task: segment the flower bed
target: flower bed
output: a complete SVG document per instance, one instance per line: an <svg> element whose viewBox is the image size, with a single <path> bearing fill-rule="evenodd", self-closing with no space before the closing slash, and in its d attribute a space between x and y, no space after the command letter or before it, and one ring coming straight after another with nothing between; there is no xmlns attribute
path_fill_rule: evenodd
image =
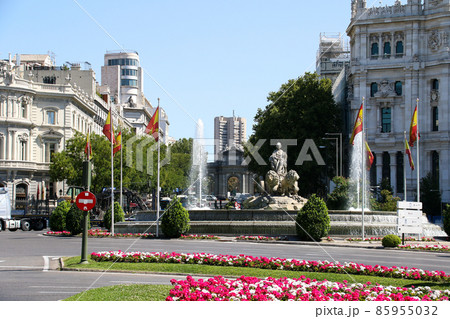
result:
<svg viewBox="0 0 450 319"><path fill-rule="evenodd" d="M246 236L242 235L235 238L237 240L256 241L276 241L287 240L287 238L285 237L277 237L259 236Z"/></svg>
<svg viewBox="0 0 450 319"><path fill-rule="evenodd" d="M372 237L368 238L365 238L364 241L382 241L383 238L381 237ZM433 238L427 237L421 237L420 241L430 242L434 242L437 241ZM352 242L355 241L363 241L362 238L347 238L344 240ZM417 238L413 237L407 237L406 236L405 241L419 241Z"/></svg>
<svg viewBox="0 0 450 319"><path fill-rule="evenodd" d="M170 292L167 301L222 301L226 300L243 301L274 301L287 300L310 301L424 301L432 301L449 300L450 291L433 291L429 287L409 288L385 287L377 284L373 285L370 282L366 284L349 284L345 281L342 283L312 280L303 276L298 279L283 278L277 279L269 277L264 279L243 276L237 279L226 279L220 276L216 276L205 281L201 279L195 280L190 276L185 280L178 280L172 279L171 282L174 287Z"/></svg>
<svg viewBox="0 0 450 319"><path fill-rule="evenodd" d="M420 250L433 251L441 251L446 252L450 251L450 247L449 246L441 245L425 245L425 246L417 244L413 244L415 245L399 245L398 247L402 249Z"/></svg>
<svg viewBox="0 0 450 319"><path fill-rule="evenodd" d="M219 239L219 237L212 235L201 235L193 234L189 234L187 235L181 235L180 239L186 239L203 240L215 240Z"/></svg>
<svg viewBox="0 0 450 319"><path fill-rule="evenodd" d="M70 236L72 235L71 232L67 231L49 231L45 233L45 235L60 236Z"/></svg>
<svg viewBox="0 0 450 319"><path fill-rule="evenodd" d="M325 261L311 261L270 257L254 257L241 254L236 256L230 255L218 255L203 253L190 253L145 252L138 252L106 251L104 252L94 252L90 254L94 261L139 262L180 263L193 264L202 264L220 266L251 267L256 268L316 272L339 273L344 273L362 275L370 275L383 277L404 278L416 280L439 281L450 282L450 276L442 271L431 271L414 268L402 267L389 267L378 265L374 266L348 262L342 264Z"/></svg>

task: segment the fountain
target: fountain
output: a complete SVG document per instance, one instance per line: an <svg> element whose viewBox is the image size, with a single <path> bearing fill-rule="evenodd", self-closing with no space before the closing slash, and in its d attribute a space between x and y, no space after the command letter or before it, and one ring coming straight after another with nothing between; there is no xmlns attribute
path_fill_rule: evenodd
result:
<svg viewBox="0 0 450 319"><path fill-rule="evenodd" d="M189 181L190 185L189 192L190 196L195 194L197 199L196 203L190 202L188 206L189 209L196 209L203 208L202 201L202 195L204 192L204 186L203 182L206 175L206 161L203 132L204 128L203 123L201 119L198 119L196 127L196 132L195 137L193 142L192 155L192 163L190 172L189 177Z"/></svg>

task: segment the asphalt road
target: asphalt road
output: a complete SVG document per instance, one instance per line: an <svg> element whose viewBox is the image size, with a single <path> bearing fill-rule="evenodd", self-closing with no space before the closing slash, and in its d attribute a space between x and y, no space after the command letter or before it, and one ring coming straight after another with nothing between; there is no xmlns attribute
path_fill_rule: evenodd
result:
<svg viewBox="0 0 450 319"><path fill-rule="evenodd" d="M16 232L4 231L0 233L0 300L4 301L8 300L23 301L45 300L49 301L60 300L88 289L102 286L129 283L168 284L171 278L184 278L184 276L164 275L154 275L78 272L63 272L55 270L58 264L58 257L80 255L81 249L81 238L43 236L43 232L24 232L20 230ZM242 242L201 241L179 240L139 239L121 238L88 238L88 252L116 250L130 251L205 252L219 254L245 254L259 256L291 258L313 260L324 260L344 262L349 261L373 265L378 264L388 266L404 266L420 268L430 270L440 270L450 273L450 254L376 249L368 249L348 247L337 247L310 245L256 243Z"/></svg>

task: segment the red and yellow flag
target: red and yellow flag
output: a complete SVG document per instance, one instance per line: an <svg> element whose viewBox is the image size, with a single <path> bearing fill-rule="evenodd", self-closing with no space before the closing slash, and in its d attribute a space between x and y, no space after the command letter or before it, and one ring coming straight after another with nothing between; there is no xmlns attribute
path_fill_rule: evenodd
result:
<svg viewBox="0 0 450 319"><path fill-rule="evenodd" d="M408 155L410 167L411 167L411 170L414 170L415 168L414 163L412 157L411 151L410 149L407 141L405 137L405 153Z"/></svg>
<svg viewBox="0 0 450 319"><path fill-rule="evenodd" d="M156 110L146 128L145 131L146 134L150 134L154 137L155 141L158 141L159 135L159 105Z"/></svg>
<svg viewBox="0 0 450 319"><path fill-rule="evenodd" d="M361 132L362 132L363 126L363 104L361 104L361 106L358 112L358 114L356 118L352 134L350 140L350 142L353 146L354 144L354 139L357 134Z"/></svg>
<svg viewBox="0 0 450 319"><path fill-rule="evenodd" d="M122 138L121 134L122 132L120 131L117 136L115 140L113 151L114 156L115 154L116 153L121 150L122 146L122 141L121 143Z"/></svg>
<svg viewBox="0 0 450 319"><path fill-rule="evenodd" d="M90 141L90 134L89 129L86 138L86 144L84 152L86 154L88 162L91 158L92 152L92 147Z"/></svg>
<svg viewBox="0 0 450 319"><path fill-rule="evenodd" d="M374 157L369 146L367 142L365 142L366 149L367 155L367 161L366 166L367 170L370 170L372 165L374 161Z"/></svg>
<svg viewBox="0 0 450 319"><path fill-rule="evenodd" d="M109 139L111 143L115 144L114 129L112 122L111 109L111 107L109 112L103 128L103 134Z"/></svg>
<svg viewBox="0 0 450 319"><path fill-rule="evenodd" d="M418 126L417 109L417 105L414 110L410 126L409 145L409 146L413 147L417 139L420 138L420 135L418 131Z"/></svg>

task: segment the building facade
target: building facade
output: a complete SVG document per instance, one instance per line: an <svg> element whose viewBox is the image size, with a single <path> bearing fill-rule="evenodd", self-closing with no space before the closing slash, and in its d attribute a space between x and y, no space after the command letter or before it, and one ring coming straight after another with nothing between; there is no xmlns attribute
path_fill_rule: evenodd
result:
<svg viewBox="0 0 450 319"><path fill-rule="evenodd" d="M107 52L104 57L104 64L101 69L102 87L102 93L109 96L112 104L115 108L123 117L127 118L136 130L136 134L140 135L145 133L145 129L156 109L146 98L143 92L144 88L144 71L141 66L138 53L133 51L129 52L119 51L121 52ZM160 108L160 127L162 138L162 142L166 144L169 142L169 124L168 117L163 108Z"/></svg>
<svg viewBox="0 0 450 319"><path fill-rule="evenodd" d="M214 137L215 141L214 148L214 160L219 161L223 160L223 152L231 147L237 147L241 146L245 143L246 139L246 119L239 117L228 117L220 116L214 118Z"/></svg>
<svg viewBox="0 0 450 319"><path fill-rule="evenodd" d="M350 36L351 62L348 77L348 100L352 119L354 119L364 97L365 99L365 122L368 142L376 159L370 173L372 185L379 184L382 179L388 179L396 195L404 199L405 193L403 185L404 173L407 180L407 198L413 200L417 194L416 171L412 172L409 167L404 170L404 151L405 147L404 132L408 134L414 108L418 98L418 123L420 134L420 179L430 173L439 178L439 186L443 202L450 202L450 173L447 164L450 156L449 131L450 50L448 39L450 32L450 0L416 0L396 1L393 6L367 8L366 0L352 0L351 5L351 21L346 33ZM415 162L417 146L412 149Z"/></svg>

